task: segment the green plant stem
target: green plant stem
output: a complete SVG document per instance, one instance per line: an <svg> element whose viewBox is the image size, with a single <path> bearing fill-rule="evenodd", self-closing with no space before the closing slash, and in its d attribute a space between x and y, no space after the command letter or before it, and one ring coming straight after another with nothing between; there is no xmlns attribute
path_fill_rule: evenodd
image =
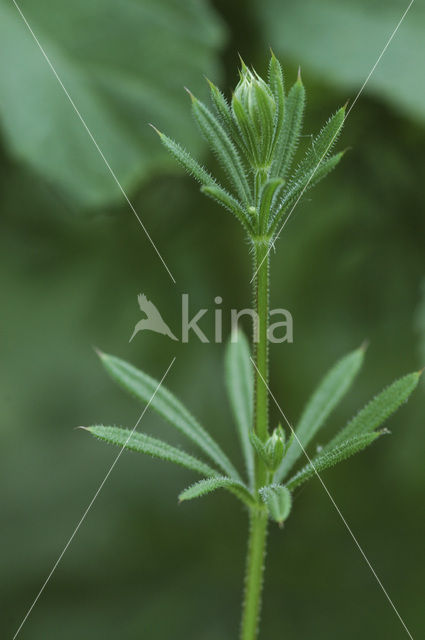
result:
<svg viewBox="0 0 425 640"><path fill-rule="evenodd" d="M268 328L269 302L269 266L268 243L259 240L255 246L255 268L256 276L254 282L255 307L258 319L258 342L255 342L255 334L254 337L255 369L254 412L254 428L258 437L264 442L268 436L268 384L269 377L268 366L268 338L267 334ZM265 484L267 479L267 471L263 462L256 455L256 486L257 490Z"/></svg>
<svg viewBox="0 0 425 640"><path fill-rule="evenodd" d="M241 634L241 640L254 640L258 636L263 580L265 561L268 515L266 510L261 507L257 509L252 508L250 515L250 528L247 557L245 590L242 617Z"/></svg>
<svg viewBox="0 0 425 640"><path fill-rule="evenodd" d="M254 285L255 289L255 298L256 310L258 317L258 342L254 344L255 350L255 362L256 366L255 377L255 428L257 436L263 441L267 440L268 434L268 344L267 334L268 328L269 302L269 265L268 244L260 241L255 245L255 268L257 272Z"/></svg>
<svg viewBox="0 0 425 640"><path fill-rule="evenodd" d="M254 285L255 304L258 317L258 343L254 341L255 363L254 426L257 436L264 442L268 436L268 339L267 335L269 307L269 268L268 243L258 240L255 245L255 256L254 267L256 274ZM261 600L265 559L268 518L267 512L261 504L250 509L250 528L248 545L245 590L242 615L241 640L253 640L257 639L261 605ZM255 484L257 490L268 482L268 473L264 464L257 455L255 467Z"/></svg>

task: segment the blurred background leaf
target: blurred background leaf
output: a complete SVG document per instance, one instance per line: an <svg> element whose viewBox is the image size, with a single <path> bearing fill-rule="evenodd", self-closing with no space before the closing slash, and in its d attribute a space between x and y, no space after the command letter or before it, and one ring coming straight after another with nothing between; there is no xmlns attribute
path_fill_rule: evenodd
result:
<svg viewBox="0 0 425 640"><path fill-rule="evenodd" d="M139 416L139 407L108 379L90 346L94 345L160 377L176 354L168 385L237 460L237 437L225 393L223 374L224 345L174 342L163 336L144 333L127 342L140 315L136 294L142 292L152 299L173 331L179 331L181 292L190 292L190 308L215 308L214 296L223 297L223 335L228 336L230 309L250 305L250 257L236 221L199 193L198 187L167 165L148 181L142 169L130 193L178 281L175 288L122 199L82 216L83 208L62 184L11 154L3 115L3 142L0 146L0 285L2 293L0 327L0 505L1 636L10 639L115 456L115 450L85 437L75 426L100 422L132 427ZM365 93L348 119L340 144L351 147L337 171L299 204L272 256L272 305L289 309L294 316L294 345L275 345L271 351L272 389L289 418L296 422L308 397L326 370L345 353L370 339L364 370L324 430L322 444L374 394L396 377L425 365L418 353L419 334L425 335L425 315L417 315L425 269L424 251L425 221L423 202L425 132L422 121L401 107L405 66L393 67L393 100L384 92ZM21 633L22 640L71 639L83 635L93 640L136 639L234 640L238 629L247 524L245 514L224 491L196 504L177 505L176 493L195 480L187 471L125 453ZM51 12L51 4L24 2L24 12L37 13L40 39L53 19L62 24L56 47L63 51L66 42L111 41L111 59L134 47L140 57L122 62L108 89L117 96L126 73L134 78L135 65L153 64L147 44L160 44L173 74L163 71L163 80L176 86L169 108L177 113L164 127L215 170L214 159L203 156L182 83L199 92L206 72L229 94L237 79L238 54L264 74L270 44L279 49L260 19L264 2L175 3L172 18L151 25L150 32L126 28L137 8L169 16L169 1L123 3L109 14L108 3L92 0L71 17L73 3ZM271 530L263 625L264 639L281 636L301 640L340 640L342 628L346 640L406 637L319 484L314 482L294 496L293 513L284 530ZM326 483L416 638L424 635L423 600L424 566L420 562L425 531L423 518L425 389L424 385L387 425L394 434L343 466L327 472ZM328 78L328 69L342 53L324 31L322 46L329 58L317 71L289 53L280 52L288 83L295 78L300 61L307 90L306 137L319 128L324 119L360 87L342 86ZM54 139L58 154L75 159L66 180L78 182L79 165L90 165L114 199L118 194L98 155L85 160L91 142L75 127L73 137L61 136L49 113L61 95L54 78L41 110L49 142L42 150L47 157ZM226 23L229 36L201 61L196 53L176 66L166 42L191 10L200 18L184 36L191 40ZM2 30L1 74L27 74L39 53L27 33L27 45L20 50ZM144 124L149 117L160 125L159 113L132 119L148 136L133 146L140 157L163 151L155 135ZM372 2L369 18L377 33L359 32L355 21L345 24L345 38L358 40L359 51L383 35ZM33 80L10 107L32 121L40 80ZM151 412L143 419L143 432L171 441L174 432ZM311 45L306 16L300 15L296 34L305 56ZM113 114L127 122L128 101L116 98ZM420 16L420 5L415 3L397 38ZM68 131L75 116L64 98L63 131ZM348 57L344 74L350 79L358 73L357 57ZM100 143L107 134L99 111L93 115ZM275 32L285 34L286 12L278 10ZM328 2L317 0L315 16L328 15ZM419 101L425 86L419 72L413 93ZM200 326L212 337L212 311ZM96 175L85 186L98 195ZM288 17L298 8L285 0ZM404 7L397 4L391 29ZM423 53L411 53L410 69ZM369 70L377 56L372 52L365 71ZM99 87L90 74L88 89ZM281 417L272 409L273 427ZM75 93L80 96L85 83L78 83Z"/></svg>
<svg viewBox="0 0 425 640"><path fill-rule="evenodd" d="M202 145L191 124L187 100L182 89L185 84L201 95L206 94L203 74L219 80L220 70L217 53L224 41L225 31L222 22L205 1L189 0L183 4L175 0L125 0L119 3L107 0L99 6L98 2L40 0L36 3L24 0L19 4L40 43L125 190L132 189L153 174L171 164L147 124L152 121L199 151ZM0 112L5 140L12 156L28 164L54 185L66 191L83 206L103 205L111 201L121 200L122 196L93 144L15 7L9 0L0 0L0 39L3 53L0 57Z"/></svg>
<svg viewBox="0 0 425 640"><path fill-rule="evenodd" d="M418 349L421 360L425 365L425 278L421 284L421 291L417 309L415 317L415 327L417 331L418 335Z"/></svg>
<svg viewBox="0 0 425 640"><path fill-rule="evenodd" d="M312 72L327 84L331 84L346 91L356 92L362 85L408 5L408 0L391 0L384 2L377 0L305 0L301 2L293 2L286 0L266 0L256 4L257 16L264 29L264 38L278 55L284 56ZM425 116L425 85L418 80L418 70L425 66L425 49L423 45L423 36L425 28L425 4L414 3L401 28L395 36L367 85L366 91L393 104L410 115L423 120Z"/></svg>

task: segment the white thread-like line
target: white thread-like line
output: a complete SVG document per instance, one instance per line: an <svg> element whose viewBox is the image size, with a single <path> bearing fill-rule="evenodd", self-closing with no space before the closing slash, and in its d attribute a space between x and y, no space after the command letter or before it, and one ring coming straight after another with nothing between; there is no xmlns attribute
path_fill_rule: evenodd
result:
<svg viewBox="0 0 425 640"><path fill-rule="evenodd" d="M141 227L153 248L168 273L174 284L176 284L176 281L153 240L146 228L132 203L126 193L104 154L90 130L79 110L67 90L53 65L34 32L16 1L12 1L28 29L46 61L61 87L90 138L109 171L111 175L139 223Z"/></svg>
<svg viewBox="0 0 425 640"><path fill-rule="evenodd" d="M15 640L20 632L26 621L50 580L63 557L78 531L110 475L116 465L124 450L150 405L172 366L176 358L174 357L160 380L151 397L130 433L127 439L117 455L108 471L74 530L72 534L51 570L37 595L27 612L16 632L12 639Z"/></svg>
<svg viewBox="0 0 425 640"><path fill-rule="evenodd" d="M377 574L357 539L343 515L341 511L305 449L298 437L295 431L276 399L267 383L258 368L252 357L250 357L252 363L265 386L270 396L283 417L286 423L290 429L295 439L301 448L304 454L334 507L365 561L371 571L377 582L405 630L411 640L414 640L407 626Z"/></svg>
<svg viewBox="0 0 425 640"><path fill-rule="evenodd" d="M277 234L262 260L253 275L250 282L252 283L263 263L268 257L272 247L279 238L281 233L306 190L317 171L324 157L325 157L339 132L339 130L332 138L327 148L321 157L309 179L285 219ZM414 0L410 0L409 4L403 14L377 59L360 89L356 95L350 107L345 115L341 128L345 123L352 109L357 102L365 87L394 37L405 18L408 12L413 4Z"/></svg>

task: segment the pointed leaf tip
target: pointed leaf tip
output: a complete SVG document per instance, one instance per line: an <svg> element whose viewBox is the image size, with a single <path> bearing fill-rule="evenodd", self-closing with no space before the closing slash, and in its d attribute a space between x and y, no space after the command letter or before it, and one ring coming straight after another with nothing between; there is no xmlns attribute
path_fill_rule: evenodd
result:
<svg viewBox="0 0 425 640"><path fill-rule="evenodd" d="M305 466L296 473L285 485L292 491L297 487L315 476L319 476L319 473L349 458L369 446L381 436L386 433L386 429L362 434L344 439L339 443L333 444L334 440L325 447Z"/></svg>
<svg viewBox="0 0 425 640"><path fill-rule="evenodd" d="M102 425L95 425L86 429L94 436L110 444L123 448L145 454L158 459L176 464L196 472L203 476L215 476L217 471L202 461L181 449L162 441L135 430L125 429L117 427L106 427Z"/></svg>
<svg viewBox="0 0 425 640"><path fill-rule="evenodd" d="M369 339L365 339L362 343L359 348L361 350L362 350L365 354L368 349L370 344L370 343Z"/></svg>
<svg viewBox="0 0 425 640"><path fill-rule="evenodd" d="M297 82L301 83L302 84L301 70L301 66L299 66L298 69L297 78Z"/></svg>
<svg viewBox="0 0 425 640"><path fill-rule="evenodd" d="M193 103L194 102L197 100L191 91L185 86L184 88L186 92L187 92L190 97Z"/></svg>
<svg viewBox="0 0 425 640"><path fill-rule="evenodd" d="M160 382L132 365L112 355L106 354L102 359L102 364L113 380L133 396L144 404L149 406L156 411L195 444L228 475L239 480L239 475L233 465L216 442L210 435L199 423L179 400Z"/></svg>
<svg viewBox="0 0 425 640"><path fill-rule="evenodd" d="M152 123L148 123L149 125L159 136L161 138L163 135Z"/></svg>
<svg viewBox="0 0 425 640"><path fill-rule="evenodd" d="M218 92L220 91L216 85L205 75L204 76L204 77L209 86L210 90L214 92Z"/></svg>
<svg viewBox="0 0 425 640"><path fill-rule="evenodd" d="M180 502L197 498L202 497L215 491L218 489L222 488L226 489L232 493L249 507L256 505L256 503L252 495L246 486L241 482L233 480L226 476L215 475L215 476L203 479L190 486L181 492L179 496Z"/></svg>
<svg viewBox="0 0 425 640"><path fill-rule="evenodd" d="M297 441L294 440L289 448L275 477L278 482L285 477L302 453L302 447L306 448L319 431L325 424L331 414L350 388L359 372L364 360L364 352L360 348L350 352L336 363L326 374L314 391L307 403L296 426Z"/></svg>
<svg viewBox="0 0 425 640"><path fill-rule="evenodd" d="M240 53L238 51L238 56L240 61L241 67L241 72L245 72L248 71L248 68L243 59Z"/></svg>
<svg viewBox="0 0 425 640"><path fill-rule="evenodd" d="M381 434L376 430L407 401L419 382L419 372L414 372L401 377L385 388L363 407L347 424L343 429L339 431L325 448L324 453L330 450L332 447L339 446L346 441L354 437Z"/></svg>

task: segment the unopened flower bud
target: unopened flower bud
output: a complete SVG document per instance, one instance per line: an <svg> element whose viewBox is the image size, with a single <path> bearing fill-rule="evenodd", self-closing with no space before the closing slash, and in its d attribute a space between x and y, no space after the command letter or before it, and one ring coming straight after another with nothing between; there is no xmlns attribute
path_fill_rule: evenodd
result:
<svg viewBox="0 0 425 640"><path fill-rule="evenodd" d="M275 99L270 89L264 80L255 72L250 71L244 64L240 74L240 80L235 90L232 100L232 106L233 114L238 124L247 146L251 150L251 154L255 163L261 166L268 162L272 146L276 105Z"/></svg>
<svg viewBox="0 0 425 640"><path fill-rule="evenodd" d="M279 425L268 439L265 445L265 450L269 461L268 465L271 471L275 471L279 466L284 456L285 452L285 435L284 431L280 425Z"/></svg>
<svg viewBox="0 0 425 640"><path fill-rule="evenodd" d="M288 517L290 513L292 504L292 497L290 491L285 486L279 485L270 485L262 490L262 498L266 505L270 518L276 522L282 527L284 522Z"/></svg>

